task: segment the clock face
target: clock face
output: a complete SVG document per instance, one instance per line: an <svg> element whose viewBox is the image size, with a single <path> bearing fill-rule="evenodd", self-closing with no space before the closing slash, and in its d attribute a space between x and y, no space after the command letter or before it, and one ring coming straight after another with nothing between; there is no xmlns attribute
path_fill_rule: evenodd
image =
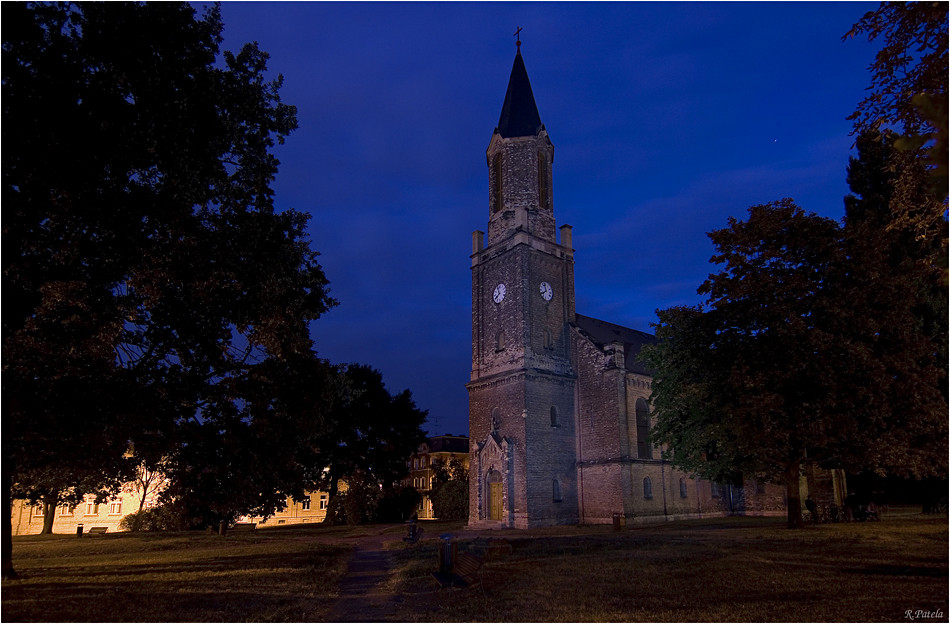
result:
<svg viewBox="0 0 950 624"><path fill-rule="evenodd" d="M495 303L500 303L505 298L506 288L505 284L501 283L496 286L493 293L493 299Z"/></svg>
<svg viewBox="0 0 950 624"><path fill-rule="evenodd" d="M550 284L545 281L540 284L540 293L544 300L549 301L552 299L553 294L553 290Z"/></svg>

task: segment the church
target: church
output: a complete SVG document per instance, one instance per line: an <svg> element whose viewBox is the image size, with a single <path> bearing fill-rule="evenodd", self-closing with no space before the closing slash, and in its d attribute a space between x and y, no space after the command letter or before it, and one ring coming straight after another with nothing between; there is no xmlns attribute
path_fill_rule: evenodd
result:
<svg viewBox="0 0 950 624"><path fill-rule="evenodd" d="M653 335L579 314L575 310L574 255L571 226L555 224L553 187L554 147L536 106L519 42L499 120L486 150L489 188L487 231L476 230L472 237L472 366L469 384L470 491L469 526L523 528L561 524L635 522L731 514L785 514L784 487L751 481L736 486L694 479L671 466L649 439L651 374L637 359L641 347L655 340Z"/></svg>

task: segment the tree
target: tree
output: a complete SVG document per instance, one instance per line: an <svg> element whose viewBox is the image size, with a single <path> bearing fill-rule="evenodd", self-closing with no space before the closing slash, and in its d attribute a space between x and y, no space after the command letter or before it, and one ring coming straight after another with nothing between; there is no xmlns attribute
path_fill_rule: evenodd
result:
<svg viewBox="0 0 950 624"><path fill-rule="evenodd" d="M460 520L468 518L469 504L469 490L468 471L463 462L456 457L447 462L436 460L433 464L433 484L430 496L432 501L433 515L437 518L444 520Z"/></svg>
<svg viewBox="0 0 950 624"><path fill-rule="evenodd" d="M327 491L331 504L338 492L340 480L375 484L376 491L392 486L408 472L406 460L426 437L421 428L428 412L416 408L409 389L392 396L386 389L380 372L366 365L350 364L339 368L341 383L338 387L337 398L329 416L333 430L327 435L333 446L324 449L327 467L320 484ZM327 514L327 521L332 522L331 514Z"/></svg>
<svg viewBox="0 0 950 624"><path fill-rule="evenodd" d="M859 159L852 159L848 181L859 195L847 198L847 225L842 229L835 221L804 212L789 200L750 208L748 221L729 220L729 227L709 234L718 250L712 261L726 266L702 285L698 293L710 296L703 305L659 311L658 344L645 349L645 358L656 371L652 397L657 420L654 437L669 446L675 464L707 478L727 482L740 474L783 483L787 490L789 527L801 524L799 476L803 464L912 476L939 474L946 467L946 296L934 271L918 261L935 241L917 239L911 231L888 229L885 224L892 189L880 160L898 152L878 135L859 138Z"/></svg>
<svg viewBox="0 0 950 624"><path fill-rule="evenodd" d="M900 202L919 215L939 213L939 200L928 191L927 170L921 160L895 146L899 138L890 131L869 130L856 137L857 156L850 158L847 177L852 194L845 198L844 242L847 255L841 283L843 300L841 328L864 353L868 364L861 379L852 381L861 391L864 408L886 420L889 435L870 440L875 461L863 468L885 473L918 478L945 472L947 463L947 293L943 277L946 270L946 256L938 266L932 262L946 247L946 227L935 228L929 236L919 236L917 227L894 222L893 206Z"/></svg>
<svg viewBox="0 0 950 624"><path fill-rule="evenodd" d="M305 235L307 216L292 210L275 211L271 186L279 163L271 152L296 127L295 108L280 101L281 78L266 79L266 54L250 43L237 54L219 53L222 25L217 7L198 17L190 5L179 3L15 4L4 8L3 53L3 292L7 296L3 319L3 443L4 507L3 576L12 576L9 499L13 491L42 491L50 499L113 487L111 480L130 477L136 463L122 460L133 445L138 459L177 458L179 488L200 491L206 456L183 462L189 453L233 451L259 432L253 421L271 412L256 393L280 389L273 375L286 361L312 359L308 324L335 303L327 293L327 280ZM286 419L264 425L267 440L276 440Z"/></svg>
<svg viewBox="0 0 950 624"><path fill-rule="evenodd" d="M787 494L789 527L801 525L800 473L805 462L832 463L841 460L840 442L858 434L858 424L839 402L838 370L849 355L847 341L836 335L828 273L841 259L840 229L836 221L807 213L787 199L750 208L746 222L729 218L729 227L709 233L718 251L711 261L726 265L701 286L698 293L709 296L704 305L660 311L656 345L646 348L644 357L655 370L652 400L657 423L652 433L656 442L668 444L673 462L689 472L722 482L734 480L738 474L784 484Z"/></svg>
<svg viewBox="0 0 950 624"><path fill-rule="evenodd" d="M849 39L864 35L870 42L882 36L884 44L870 67L872 78L868 94L851 117L855 122L854 133L859 134L874 130L891 130L902 136L894 144L923 163L932 174L925 185L939 201L926 213L897 198L892 208L895 221L903 228L909 226L922 238L944 231L946 224L948 121L947 117L948 33L946 3L921 1L916 2L883 2L876 11L866 13L842 39Z"/></svg>

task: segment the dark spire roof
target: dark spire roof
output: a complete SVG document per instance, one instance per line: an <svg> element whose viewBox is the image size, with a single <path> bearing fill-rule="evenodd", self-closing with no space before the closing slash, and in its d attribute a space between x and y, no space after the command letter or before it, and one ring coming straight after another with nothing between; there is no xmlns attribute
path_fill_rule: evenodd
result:
<svg viewBox="0 0 950 624"><path fill-rule="evenodd" d="M519 48L514 61L504 102L496 132L505 138L525 136L534 136L543 128L525 67Z"/></svg>

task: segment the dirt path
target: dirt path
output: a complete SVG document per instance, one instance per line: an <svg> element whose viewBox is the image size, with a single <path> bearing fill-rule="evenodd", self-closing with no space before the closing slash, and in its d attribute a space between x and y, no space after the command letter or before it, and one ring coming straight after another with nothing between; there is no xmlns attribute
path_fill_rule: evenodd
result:
<svg viewBox="0 0 950 624"><path fill-rule="evenodd" d="M374 535L357 538L354 551L349 563L347 572L340 585L340 595L330 612L327 619L331 622L390 622L395 609L396 597L390 593L386 587L392 565L391 557L384 547L384 541L392 541L393 535Z"/></svg>
<svg viewBox="0 0 950 624"><path fill-rule="evenodd" d="M340 583L340 595L327 617L327 622L395 622L395 612L400 600L399 596L392 594L387 584L392 567L391 552L384 548L384 542L401 539L402 535L391 532L385 534L381 533L376 535L365 536L355 539L355 548L349 563L346 575ZM475 537L479 533L471 531L453 532L457 538ZM433 571L437 566L437 561L433 561Z"/></svg>

